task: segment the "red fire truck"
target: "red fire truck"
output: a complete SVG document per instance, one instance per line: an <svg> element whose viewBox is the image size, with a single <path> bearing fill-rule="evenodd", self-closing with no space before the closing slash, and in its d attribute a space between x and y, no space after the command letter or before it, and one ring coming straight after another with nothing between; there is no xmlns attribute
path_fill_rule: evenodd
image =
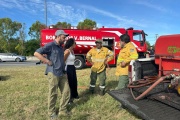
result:
<svg viewBox="0 0 180 120"><path fill-rule="evenodd" d="M130 37L131 41L137 49L139 56L140 57L144 56L144 52L148 51L147 50L147 47L145 41L145 32L142 30L134 30L132 27L127 29L121 28L107 28L103 27L101 28L90 30L83 30L74 28L70 29L63 29L65 32L69 34L70 35L66 38L74 38L76 42L77 45L74 51L75 53L76 58L75 59L75 66L77 69L81 69L82 68L86 65L90 65L86 60L85 58L86 54L91 48L95 46L95 41L98 39L102 39L103 43L103 46L106 47L114 52L114 59L108 63L111 65L115 65L116 63L116 59L118 55L120 50L118 46L118 45L120 41L119 37L123 34L128 34ZM57 29L50 27L47 29L43 29L41 32L41 46L43 46L49 42L53 41L55 38L54 34Z"/></svg>

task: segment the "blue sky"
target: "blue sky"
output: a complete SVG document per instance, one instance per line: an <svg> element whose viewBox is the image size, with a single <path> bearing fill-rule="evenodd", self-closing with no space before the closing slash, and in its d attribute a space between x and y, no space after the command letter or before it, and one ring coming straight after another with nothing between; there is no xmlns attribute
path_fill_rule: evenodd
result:
<svg viewBox="0 0 180 120"><path fill-rule="evenodd" d="M49 25L56 24L58 21L71 23L71 25L76 26L78 22L82 21L87 18L96 21L98 27L104 26L107 27L118 27L125 28L134 27L134 29L138 29L143 30L148 34L147 39L151 44L155 44L156 35L176 34L180 33L180 0L47 0L47 18L48 16L47 23ZM26 24L27 31L32 24L37 20L45 24L45 13L44 0L0 0L0 18L8 17L15 21L21 22Z"/></svg>

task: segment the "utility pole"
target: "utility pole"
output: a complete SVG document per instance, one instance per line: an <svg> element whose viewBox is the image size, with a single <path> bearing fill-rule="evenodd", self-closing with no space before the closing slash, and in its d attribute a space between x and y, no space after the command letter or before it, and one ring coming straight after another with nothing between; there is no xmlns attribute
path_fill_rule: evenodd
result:
<svg viewBox="0 0 180 120"><path fill-rule="evenodd" d="M45 16L46 26L47 28L47 5L46 0L44 1L45 7Z"/></svg>
<svg viewBox="0 0 180 120"><path fill-rule="evenodd" d="M158 35L159 34L155 34L156 38L157 41Z"/></svg>

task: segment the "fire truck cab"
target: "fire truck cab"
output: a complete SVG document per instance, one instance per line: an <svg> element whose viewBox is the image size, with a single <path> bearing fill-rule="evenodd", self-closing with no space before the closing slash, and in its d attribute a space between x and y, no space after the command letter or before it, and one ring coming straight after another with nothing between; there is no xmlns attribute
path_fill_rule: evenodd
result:
<svg viewBox="0 0 180 120"><path fill-rule="evenodd" d="M143 57L145 52L147 51L147 47L145 41L145 34L143 30L134 30L132 27L127 29L121 28L106 28L104 27L96 29L91 30L87 30L77 29L73 27L72 29L63 29L65 32L69 34L70 35L66 38L74 38L76 42L76 48L74 49L75 57L76 55L75 62L75 66L77 69L81 69L82 68L86 65L90 65L86 60L86 55L89 50L94 47L95 47L95 42L97 39L101 39L103 42L103 46L106 47L114 52L114 59L108 63L111 65L115 65L116 63L116 59L119 53L120 49L119 45L120 39L119 37L123 34L128 34L130 37L131 41L137 49L138 53L139 53L139 57ZM43 46L49 42L52 42L55 38L55 32L59 29L50 27L50 28L45 29L41 30L41 46Z"/></svg>

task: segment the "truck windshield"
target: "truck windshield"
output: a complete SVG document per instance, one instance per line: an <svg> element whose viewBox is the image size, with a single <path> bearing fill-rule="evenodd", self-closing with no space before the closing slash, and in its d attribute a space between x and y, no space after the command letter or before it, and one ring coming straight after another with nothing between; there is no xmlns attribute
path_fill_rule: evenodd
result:
<svg viewBox="0 0 180 120"><path fill-rule="evenodd" d="M141 42L145 41L145 37L144 39L145 36L141 33L143 32L134 32L133 35L133 40L139 41L143 41Z"/></svg>

